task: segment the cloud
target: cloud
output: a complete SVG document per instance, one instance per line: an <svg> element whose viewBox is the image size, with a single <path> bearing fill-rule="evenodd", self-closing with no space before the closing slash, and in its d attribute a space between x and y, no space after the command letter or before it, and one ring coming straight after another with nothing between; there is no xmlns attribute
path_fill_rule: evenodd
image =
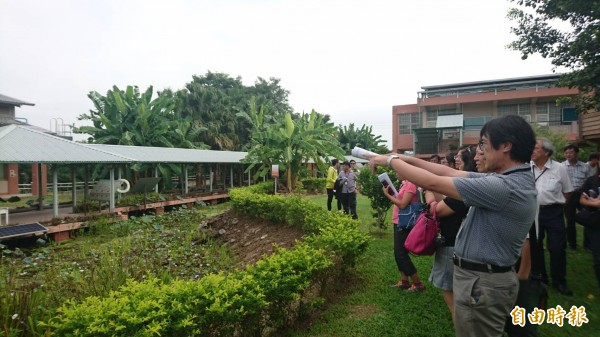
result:
<svg viewBox="0 0 600 337"><path fill-rule="evenodd" d="M536 56L522 62L519 53L504 48L512 39L509 30L511 23L505 18L509 3L504 0L477 1L473 0L369 1L267 1L194 1L190 0L152 1L0 0L0 44L6 48L0 58L0 93L34 103L35 107L23 107L16 112L36 125L46 127L51 118L61 117L66 124L79 123L75 118L93 107L86 96L89 91L105 92L113 86L139 85L142 89L152 84L156 90L182 88L196 74L205 74L208 70L242 77L247 85L259 78L280 77L282 86L291 91L290 102L297 112L314 109L330 115L336 124L369 124L387 140L391 140L391 110L393 105L416 103L416 95L422 86L546 74L552 71L551 63Z"/></svg>

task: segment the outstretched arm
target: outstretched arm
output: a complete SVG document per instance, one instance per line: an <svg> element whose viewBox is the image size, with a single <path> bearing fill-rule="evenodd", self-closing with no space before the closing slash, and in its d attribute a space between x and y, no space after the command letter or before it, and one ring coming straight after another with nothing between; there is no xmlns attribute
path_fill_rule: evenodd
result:
<svg viewBox="0 0 600 337"><path fill-rule="evenodd" d="M423 169L434 174L439 176L458 177L464 177L468 174L465 171L457 170L447 166L438 164L423 160L418 158L405 155L398 155L401 160L409 164Z"/></svg>
<svg viewBox="0 0 600 337"><path fill-rule="evenodd" d="M452 176L466 176L466 172L449 169L456 172L451 176L440 176L430 172L425 169L407 163L403 160L406 156L391 160L389 165L404 179L406 179L427 190L431 190L458 200L462 200L452 180ZM388 162L388 156L374 156L370 159L369 164L374 172L377 166L387 166ZM442 165L430 163L428 163L437 166L444 168ZM428 165L422 165L426 167L431 167ZM439 172L436 167L434 171Z"/></svg>

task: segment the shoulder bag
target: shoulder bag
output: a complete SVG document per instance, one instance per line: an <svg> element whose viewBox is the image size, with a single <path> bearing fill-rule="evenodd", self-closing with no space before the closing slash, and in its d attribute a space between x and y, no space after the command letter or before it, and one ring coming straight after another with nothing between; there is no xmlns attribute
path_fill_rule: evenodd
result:
<svg viewBox="0 0 600 337"><path fill-rule="evenodd" d="M436 201L429 206L433 208L431 215L427 210L423 210L416 220L414 227L412 229L408 235L405 242L405 248L411 253L417 255L431 255L435 252L437 247L435 242L438 232L439 226L439 222L436 215Z"/></svg>

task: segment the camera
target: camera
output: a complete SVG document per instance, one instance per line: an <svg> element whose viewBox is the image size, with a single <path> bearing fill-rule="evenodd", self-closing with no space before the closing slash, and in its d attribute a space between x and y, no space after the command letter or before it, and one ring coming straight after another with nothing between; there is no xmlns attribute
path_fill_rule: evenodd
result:
<svg viewBox="0 0 600 337"><path fill-rule="evenodd" d="M587 192L587 194L590 198L594 198L598 197L598 193L593 189L589 189Z"/></svg>

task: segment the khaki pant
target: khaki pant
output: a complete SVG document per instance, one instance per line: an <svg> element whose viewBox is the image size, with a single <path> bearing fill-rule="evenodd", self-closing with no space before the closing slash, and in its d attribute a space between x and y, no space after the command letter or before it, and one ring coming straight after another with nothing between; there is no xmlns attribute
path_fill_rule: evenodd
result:
<svg viewBox="0 0 600 337"><path fill-rule="evenodd" d="M477 337L485 336L487 337L502 336L506 320L514 306L518 292L519 285L515 271L511 271L503 273L492 273L472 271L455 266L454 271L453 285L455 316L456 337L466 337L470 336Z"/></svg>

